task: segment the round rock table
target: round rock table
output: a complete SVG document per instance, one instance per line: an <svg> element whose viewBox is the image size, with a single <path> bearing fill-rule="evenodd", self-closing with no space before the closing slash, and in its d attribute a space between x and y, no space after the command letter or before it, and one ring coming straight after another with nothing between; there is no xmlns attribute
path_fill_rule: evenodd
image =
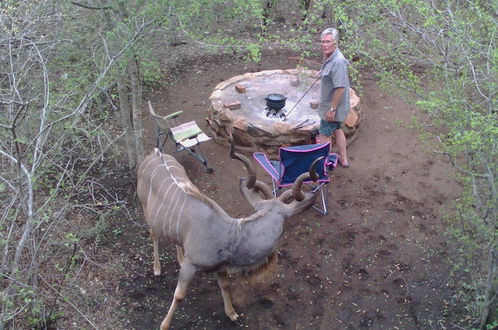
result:
<svg viewBox="0 0 498 330"><path fill-rule="evenodd" d="M317 71L300 69L290 69L286 70L271 70L245 74L233 77L217 85L210 97L210 104L207 121L207 133L218 143L227 144L229 131L231 132L238 149L244 152L262 151L272 155L276 155L279 147L292 145L309 144L311 140L311 132L319 127L319 118L316 108L318 104L320 89L320 83L319 79L313 86ZM343 126L348 145L354 141L357 136L361 117L360 99L356 95L351 88L350 93L350 102L351 110ZM285 107L277 113L268 112L265 99L268 95L274 93L283 94L287 97Z"/></svg>

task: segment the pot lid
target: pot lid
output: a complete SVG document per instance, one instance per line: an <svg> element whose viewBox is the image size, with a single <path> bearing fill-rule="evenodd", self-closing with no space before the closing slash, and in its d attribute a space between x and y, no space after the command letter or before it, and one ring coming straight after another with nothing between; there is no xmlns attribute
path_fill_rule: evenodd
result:
<svg viewBox="0 0 498 330"><path fill-rule="evenodd" d="M266 100L273 101L281 101L286 100L286 96L282 94L274 93L270 94L266 97Z"/></svg>

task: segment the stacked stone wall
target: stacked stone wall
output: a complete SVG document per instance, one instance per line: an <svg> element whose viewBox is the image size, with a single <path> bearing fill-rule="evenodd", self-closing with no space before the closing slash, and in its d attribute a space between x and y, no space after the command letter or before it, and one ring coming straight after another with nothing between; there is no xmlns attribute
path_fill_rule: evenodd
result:
<svg viewBox="0 0 498 330"><path fill-rule="evenodd" d="M285 122L270 122L266 125L255 125L247 118L238 114L236 109L240 108L240 102L237 106L234 102L222 102L222 91L227 88L234 88L240 93L246 92L240 82L259 76L269 77L276 74L289 74L291 82L301 75L305 74L312 77L316 77L316 71L297 69L289 70L271 70L245 74L233 77L217 85L210 97L210 106L208 110L207 125L207 134L220 144L228 145L228 135L232 135L239 150L247 154L257 151L262 151L273 156L277 155L279 147L283 146L307 144L311 143L312 131L318 128L318 123L306 126L301 126ZM344 123L344 131L346 135L348 145L356 140L361 120L361 100L351 88L351 110Z"/></svg>

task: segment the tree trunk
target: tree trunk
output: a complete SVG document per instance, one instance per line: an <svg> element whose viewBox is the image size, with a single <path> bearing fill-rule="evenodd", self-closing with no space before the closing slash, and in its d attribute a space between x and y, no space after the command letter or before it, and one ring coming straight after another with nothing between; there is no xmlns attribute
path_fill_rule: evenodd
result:
<svg viewBox="0 0 498 330"><path fill-rule="evenodd" d="M262 19L263 23L262 34L264 37L266 34L268 21L270 16L276 0L267 0L263 10Z"/></svg>
<svg viewBox="0 0 498 330"><path fill-rule="evenodd" d="M117 84L119 100L121 117L125 127L126 131L126 147L128 158L128 162L130 171L132 171L136 168L137 164L137 158L135 145L135 141L133 133L132 112L131 114L132 109L128 97L128 89L126 85L126 80L123 76L118 79Z"/></svg>
<svg viewBox="0 0 498 330"><path fill-rule="evenodd" d="M305 21L307 19L307 15L311 4L311 0L301 0L301 4L303 8L304 12L302 17L302 21Z"/></svg>
<svg viewBox="0 0 498 330"><path fill-rule="evenodd" d="M142 121L142 106L143 102L142 97L142 88L139 71L139 67L138 60L136 55L130 55L128 62L128 70L130 77L131 82L132 100L132 117L133 131L135 150L136 160L136 164L140 164L144 157Z"/></svg>
<svg viewBox="0 0 498 330"><path fill-rule="evenodd" d="M324 4L323 9L321 16L322 19L324 19L328 17L329 16L328 14L330 10L330 5L331 4L328 3ZM329 25L328 23L327 25Z"/></svg>
<svg viewBox="0 0 498 330"><path fill-rule="evenodd" d="M489 251L487 267L488 268L488 272L486 280L486 285L484 295L484 299L483 304L480 315L480 324L479 328L484 330L486 328L486 324L489 314L490 308L491 302L492 304L491 296L493 292L493 284L496 279L496 259L494 247L496 245L492 243Z"/></svg>

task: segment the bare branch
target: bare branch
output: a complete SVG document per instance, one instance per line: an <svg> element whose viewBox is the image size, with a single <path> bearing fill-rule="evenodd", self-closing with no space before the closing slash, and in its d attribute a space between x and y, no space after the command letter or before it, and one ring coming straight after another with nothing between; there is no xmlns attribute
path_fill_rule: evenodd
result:
<svg viewBox="0 0 498 330"><path fill-rule="evenodd" d="M75 5L86 9L97 10L105 10L112 9L112 7L110 6L106 6L102 7L92 6L87 4L83 4L75 1L70 1L71 3Z"/></svg>
<svg viewBox="0 0 498 330"><path fill-rule="evenodd" d="M45 284L59 296L63 299L60 300L63 301L73 308L79 314L95 329L99 329L97 325L96 325L75 305L68 299L62 295L60 291L56 290L43 276L39 274L38 276L40 277Z"/></svg>

